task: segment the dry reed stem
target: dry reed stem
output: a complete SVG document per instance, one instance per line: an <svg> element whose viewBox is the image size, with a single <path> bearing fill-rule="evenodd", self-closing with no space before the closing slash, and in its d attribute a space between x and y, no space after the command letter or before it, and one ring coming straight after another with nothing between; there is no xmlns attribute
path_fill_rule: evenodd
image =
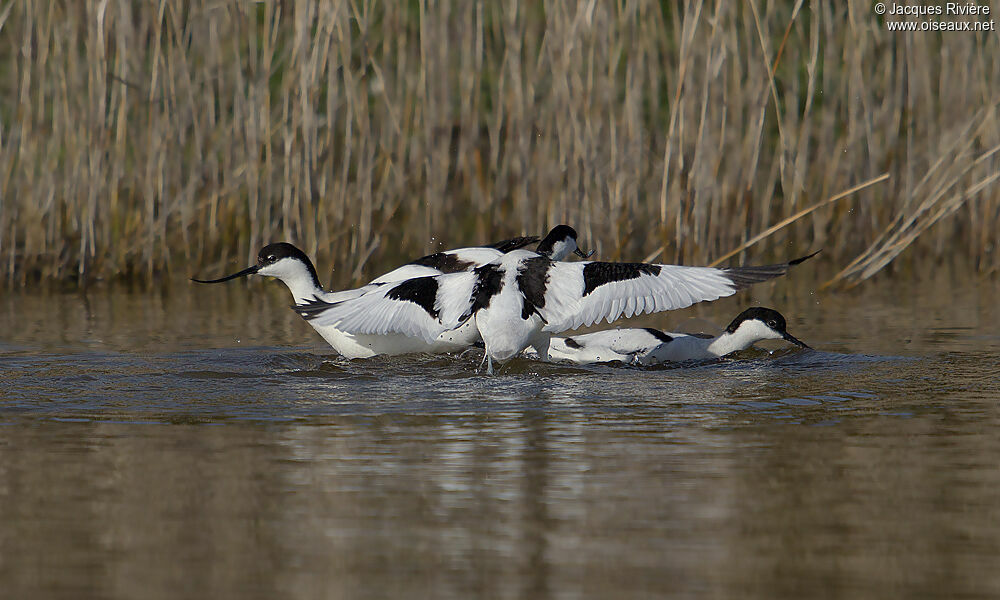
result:
<svg viewBox="0 0 1000 600"><path fill-rule="evenodd" d="M743 244L711 262L708 266L717 266L733 256L743 251L816 210L851 195L877 183L888 180L890 176L887 172L880 176L862 183L802 210L795 214L770 227L766 230L756 235Z"/></svg>
<svg viewBox="0 0 1000 600"><path fill-rule="evenodd" d="M906 218L893 223L868 250L835 275L832 279L824 283L820 289L826 289L839 283L847 282L852 287L874 275L914 242L923 233L939 222L943 217L956 211L970 198L989 188L1000 176L1000 172L994 172L961 192L942 201L944 193L974 168L985 162L1000 150L1000 146L996 146L976 159L951 180L950 184L924 201L916 212ZM938 209L933 213L929 212L935 205Z"/></svg>
<svg viewBox="0 0 1000 600"><path fill-rule="evenodd" d="M757 233L785 223L764 237L775 245L824 246L824 259L871 269L902 260L938 262L959 252L987 272L998 263L995 231L1000 228L999 157L981 153L1000 144L996 105L1000 76L997 36L888 32L866 2L629 2L430 0L408 3L351 0L332 2L133 3L113 0L22 0L0 4L0 269L5 287L41 280L166 279L251 260L261 244L282 239L294 242L332 270L333 287L352 285L417 254L524 233L537 234L560 221L575 225L603 259L635 260L655 250L671 260L697 265L734 247L750 247ZM816 200L887 171L886 190L861 189L853 205Z"/></svg>

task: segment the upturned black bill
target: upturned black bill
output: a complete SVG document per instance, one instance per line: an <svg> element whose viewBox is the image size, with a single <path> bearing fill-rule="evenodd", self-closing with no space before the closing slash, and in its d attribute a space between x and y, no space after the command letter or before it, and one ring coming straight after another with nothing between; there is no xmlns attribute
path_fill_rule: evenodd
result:
<svg viewBox="0 0 1000 600"><path fill-rule="evenodd" d="M200 283L219 283L231 280L237 278L254 274L258 272L260 268L259 266L251 266L239 272L225 277L213 280L202 280L194 278L191 278L192 281Z"/></svg>
<svg viewBox="0 0 1000 600"><path fill-rule="evenodd" d="M807 349L811 349L811 347L796 338L789 333L785 332L783 335L783 339L789 342L799 346Z"/></svg>

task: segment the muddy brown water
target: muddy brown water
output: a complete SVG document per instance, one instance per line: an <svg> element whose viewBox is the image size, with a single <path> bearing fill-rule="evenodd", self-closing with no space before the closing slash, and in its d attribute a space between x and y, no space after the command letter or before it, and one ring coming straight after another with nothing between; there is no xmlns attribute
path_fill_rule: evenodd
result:
<svg viewBox="0 0 1000 600"><path fill-rule="evenodd" d="M994 597L1000 594L1000 286L967 278L926 284L877 279L850 293L786 292L779 286L639 322L667 328L691 315L723 326L746 304L759 303L781 309L793 334L817 348L813 353L770 342L725 361L682 368L574 367L515 360L494 377L477 374L478 352L459 357L416 356L349 361L337 358L288 307L289 296L274 281L201 288L181 282L158 294L95 289L84 295L0 292L0 598L408 598L841 597Z"/></svg>

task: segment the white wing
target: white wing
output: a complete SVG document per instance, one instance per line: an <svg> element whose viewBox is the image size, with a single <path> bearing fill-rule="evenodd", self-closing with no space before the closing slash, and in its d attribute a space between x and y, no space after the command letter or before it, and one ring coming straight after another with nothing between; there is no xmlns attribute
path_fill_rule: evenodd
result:
<svg viewBox="0 0 1000 600"><path fill-rule="evenodd" d="M327 303L334 303L359 297L379 287L378 285L371 284L367 284L361 287L347 290L332 292L322 292L316 293L315 298L320 301ZM304 305L310 305L307 301Z"/></svg>
<svg viewBox="0 0 1000 600"><path fill-rule="evenodd" d="M665 341L653 335L648 329L630 328L623 328L598 331L584 334L578 334L566 339L571 339L581 347L591 348L595 347L602 348L607 348L618 354L628 355L646 351L661 344Z"/></svg>
<svg viewBox="0 0 1000 600"><path fill-rule="evenodd" d="M441 274L439 270L428 266L413 264L406 264L395 269L372 280L369 285L373 284L388 283L395 282L427 276L433 276Z"/></svg>
<svg viewBox="0 0 1000 600"><path fill-rule="evenodd" d="M423 257L387 273L371 281L371 284L401 281L420 277L467 271L491 262L504 255L500 250L487 247L469 247L440 252Z"/></svg>
<svg viewBox="0 0 1000 600"><path fill-rule="evenodd" d="M442 333L458 327L469 311L476 276L471 271L430 277L422 277L377 286L358 297L335 303L315 302L295 308L302 316L320 326L331 326L347 333L383 335L393 333L422 338L431 343Z"/></svg>
<svg viewBox="0 0 1000 600"><path fill-rule="evenodd" d="M701 301L708 301L731 295L746 286L784 274L790 266L804 259L787 263L756 267L715 268L633 263L567 262L550 263L546 285L544 307L539 307L539 313L546 322L544 331L558 332L593 324L603 319L610 323L619 317L679 309Z"/></svg>

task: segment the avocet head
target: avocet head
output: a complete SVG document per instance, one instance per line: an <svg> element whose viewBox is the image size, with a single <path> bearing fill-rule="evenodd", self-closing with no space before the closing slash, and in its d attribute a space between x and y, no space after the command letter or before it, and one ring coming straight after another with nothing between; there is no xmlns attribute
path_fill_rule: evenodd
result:
<svg viewBox="0 0 1000 600"><path fill-rule="evenodd" d="M729 325L726 329L727 333L754 340L773 339L782 339L801 347L809 349L810 347L787 332L785 318L777 311L769 308L759 307L752 307L739 314Z"/></svg>
<svg viewBox="0 0 1000 600"><path fill-rule="evenodd" d="M270 244L261 249L257 258L257 264L228 276L213 280L201 280L192 278L193 281L201 283L219 283L254 274L275 277L281 280L293 291L299 288L308 288L321 289L315 269L309 258L299 249L293 245L285 242L279 242Z"/></svg>
<svg viewBox="0 0 1000 600"><path fill-rule="evenodd" d="M537 253L545 256L554 261L558 261L562 260L572 252L581 257L586 259L593 255L593 250L589 253L585 253L577 246L577 232L571 227L567 225L558 225L552 229L538 245L536 249Z"/></svg>

